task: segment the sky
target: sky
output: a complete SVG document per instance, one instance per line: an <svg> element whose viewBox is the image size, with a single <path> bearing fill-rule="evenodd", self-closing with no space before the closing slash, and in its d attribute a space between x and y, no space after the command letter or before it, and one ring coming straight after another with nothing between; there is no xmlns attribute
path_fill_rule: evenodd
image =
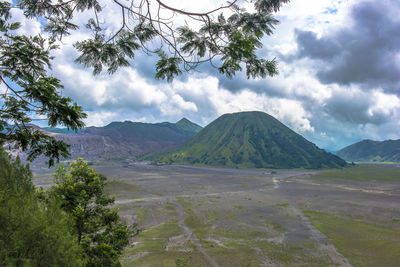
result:
<svg viewBox="0 0 400 267"><path fill-rule="evenodd" d="M245 73L239 73L232 79L225 78L209 65L202 65L197 72L183 74L171 83L154 79L156 57L137 52L129 67L123 68L112 75L104 73L93 77L92 71L73 61L79 55L73 47L74 42L88 37L90 33L83 27L63 40L59 50L55 52L50 74L60 79L64 86L63 95L69 96L82 106L89 116L85 121L87 126L104 126L113 121L175 122L184 117L204 127L224 113L256 110L265 112L275 117L290 128L327 151L336 151L346 146L364 139L383 140L400 138L400 16L400 0L292 0L289 4L285 4L275 16L280 22L276 27L274 34L263 39L263 48L258 52L261 56L279 61L279 75L262 79L247 79ZM210 0L196 1L166 0L168 4L178 6L190 11L201 11L222 3ZM24 22L20 32L33 35L42 32L43 26L36 20L26 20L20 10L13 10L13 19ZM113 1L103 1L105 23L117 28L120 22L119 13L111 6L107 6ZM76 23L86 23L87 17L83 14L75 18Z"/></svg>

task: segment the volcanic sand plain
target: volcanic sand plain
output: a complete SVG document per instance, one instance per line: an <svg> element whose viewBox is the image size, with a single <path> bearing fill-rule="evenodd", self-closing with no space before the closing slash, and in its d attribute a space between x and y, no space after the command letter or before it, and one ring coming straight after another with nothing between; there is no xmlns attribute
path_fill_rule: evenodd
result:
<svg viewBox="0 0 400 267"><path fill-rule="evenodd" d="M310 170L256 170L170 165L158 166L142 163L94 165L95 169L109 177L106 190L117 199L115 203L122 218L128 223L137 223L142 232L132 240L132 245L125 250L122 259L123 266L400 266L400 164L363 164L342 169L316 171ZM35 184L46 187L52 182L48 171L35 170Z"/></svg>

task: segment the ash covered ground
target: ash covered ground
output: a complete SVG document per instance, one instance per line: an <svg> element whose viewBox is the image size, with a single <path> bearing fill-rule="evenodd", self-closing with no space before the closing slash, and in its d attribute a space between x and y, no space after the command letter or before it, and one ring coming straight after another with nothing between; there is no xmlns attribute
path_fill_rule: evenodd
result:
<svg viewBox="0 0 400 267"><path fill-rule="evenodd" d="M116 197L115 205L119 207L122 218L128 223L137 222L142 229L141 234L132 240L132 246L126 249L123 259L124 266L352 266L396 266L400 260L400 165L363 165L337 170L310 171L306 170L253 170L171 165L157 166L140 163L134 163L123 166L115 164L93 166L109 178L107 191ZM34 169L36 185L46 187L52 183L51 170Z"/></svg>

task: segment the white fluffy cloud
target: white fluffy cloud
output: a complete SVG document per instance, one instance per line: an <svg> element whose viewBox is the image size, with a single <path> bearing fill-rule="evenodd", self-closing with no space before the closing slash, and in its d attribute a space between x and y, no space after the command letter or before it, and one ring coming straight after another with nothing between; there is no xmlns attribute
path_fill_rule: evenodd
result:
<svg viewBox="0 0 400 267"><path fill-rule="evenodd" d="M41 25L37 20L33 19L27 19L24 15L22 10L18 9L11 9L11 22L18 22L22 23L20 28L16 30L16 34L26 35L30 35L33 36L41 33Z"/></svg>
<svg viewBox="0 0 400 267"><path fill-rule="evenodd" d="M382 3L383 7L392 0L377 1L367 0L319 0L297 1L293 0L278 12L277 17L281 22L272 36L265 38L261 54L269 58L278 57L280 74L274 78L247 80L244 74L239 74L231 80L222 77L207 66L204 72L186 75L169 83L153 80L155 58L138 54L131 67L122 69L113 75L102 74L94 77L89 70L73 62L77 55L72 45L75 41L87 38L89 33L84 28L64 40L60 50L56 51L52 74L59 78L65 86L63 94L70 96L80 104L88 113L87 125L101 126L117 120L122 121L126 120L151 122L162 121L175 121L185 117L203 126L225 113L254 110L267 112L298 132L325 148L335 150L365 138L382 140L387 138L400 139L400 102L398 88L391 91L382 89L378 84L366 90L359 84L344 85L336 82L326 83L322 82L318 74L332 63L322 58L299 57L300 50L308 40L304 34L303 46L299 48L299 33L311 32L316 45L336 34L344 38L341 32L353 32L354 20L354 7L363 3ZM197 1L169 0L164 3L192 11L200 11L226 3L226 1ZM40 33L40 24L35 21L27 21L21 18L22 12L15 12L14 19L24 21L22 30L26 33ZM120 19L118 11L107 7L104 14L107 18L106 22L114 28L119 28ZM75 18L75 23L86 23L85 13ZM400 67L400 55L394 58Z"/></svg>
<svg viewBox="0 0 400 267"><path fill-rule="evenodd" d="M369 108L368 113L372 116L374 116L374 114L379 113L383 114L384 116L388 116L392 115L392 116L396 117L400 114L398 114L400 111L400 99L397 95L391 94L386 94L379 90L375 90L372 92L372 96L375 100L375 101L371 107Z"/></svg>

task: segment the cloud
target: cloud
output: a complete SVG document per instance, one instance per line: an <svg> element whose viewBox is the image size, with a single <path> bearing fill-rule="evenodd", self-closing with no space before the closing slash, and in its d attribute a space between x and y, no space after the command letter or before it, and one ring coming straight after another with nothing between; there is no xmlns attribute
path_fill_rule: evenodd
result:
<svg viewBox="0 0 400 267"><path fill-rule="evenodd" d="M306 108L307 112L312 115L308 118L315 129L314 133L304 132L305 137L322 147L327 148L331 151L336 151L346 146L364 139L382 140L399 138L400 124L400 98L396 95L384 93L382 90L365 91L356 86L350 88L335 86L332 96L328 98L320 105L311 105Z"/></svg>
<svg viewBox="0 0 400 267"><path fill-rule="evenodd" d="M198 72L186 73L169 83L154 79L157 56L149 56L138 49L130 67L120 69L114 75L102 74L92 77L91 70L73 62L78 55L72 46L74 42L90 37L90 32L83 27L63 40L60 50L56 51L51 74L59 78L65 87L62 93L74 99L88 112L87 125L105 125L111 122L128 120L146 122L177 121L184 116L203 126L225 113L255 110L267 112L318 145L333 151L365 138L380 140L391 138L399 138L400 126L399 70L400 26L397 16L400 10L400 2L392 0L375 1L355 0L311 0L307 1L292 1L283 7L276 17L281 21L274 34L263 39L264 48L258 53L267 59L278 58L280 74L272 78L248 80L243 71L230 80L219 74L218 70L207 64L201 65ZM120 12L104 0L104 15L101 20L115 30L120 26ZM173 0L170 4L180 5L187 10L197 11L216 6L226 1L208 1L197 2ZM73 19L81 25L86 23L87 15L83 13ZM36 32L41 29L35 22L26 31Z"/></svg>
<svg viewBox="0 0 400 267"><path fill-rule="evenodd" d="M10 22L18 22L22 23L20 28L16 30L16 34L21 35L35 36L41 33L41 24L35 19L27 19L24 15L22 10L20 9L13 8L12 10L11 8L11 17Z"/></svg>
<svg viewBox="0 0 400 267"><path fill-rule="evenodd" d="M297 131L301 132L314 130L308 119L309 115L302 105L300 101L277 97L271 97L262 93L257 93L250 90L243 90L239 92L232 92L219 85L219 79L209 77L204 79L189 78L187 83L176 82L174 88L179 94L184 95L198 106L201 111L205 112L203 121L210 122L209 118L216 117L226 113L257 110L266 112L274 116Z"/></svg>
<svg viewBox="0 0 400 267"><path fill-rule="evenodd" d="M152 84L148 84L145 79L141 78L134 69L128 68L123 68L113 75L103 74L96 76L91 75L91 73L84 70L77 69L67 64L57 64L54 69L55 74L62 80L69 96L76 100L87 109L93 109L100 108L106 110L120 109L123 108L138 110L149 108L159 105L167 99L166 93Z"/></svg>
<svg viewBox="0 0 400 267"><path fill-rule="evenodd" d="M398 112L400 109L400 105L399 98L395 95L389 95L377 90L370 92L365 92L357 88L352 88L348 89L341 89L340 93L338 92L326 101L319 111L327 114L332 118L340 122L356 126L370 124L379 127L384 124L397 119Z"/></svg>
<svg viewBox="0 0 400 267"><path fill-rule="evenodd" d="M296 30L296 39L298 47L297 59L306 58L314 61L314 66L318 69L316 76L322 83L327 84L335 83L346 86L354 84L360 85L364 90L381 88L386 92L400 94L400 20L395 10L400 11L400 2L392 0L382 1L362 1L351 8L349 24L319 37L316 33L310 31Z"/></svg>
<svg viewBox="0 0 400 267"><path fill-rule="evenodd" d="M190 101L185 101L182 96L176 94L171 97L170 97L168 102L164 103L160 106L160 109L161 113L167 116L179 116L184 117L186 113L196 112L198 111L197 107L195 103Z"/></svg>

